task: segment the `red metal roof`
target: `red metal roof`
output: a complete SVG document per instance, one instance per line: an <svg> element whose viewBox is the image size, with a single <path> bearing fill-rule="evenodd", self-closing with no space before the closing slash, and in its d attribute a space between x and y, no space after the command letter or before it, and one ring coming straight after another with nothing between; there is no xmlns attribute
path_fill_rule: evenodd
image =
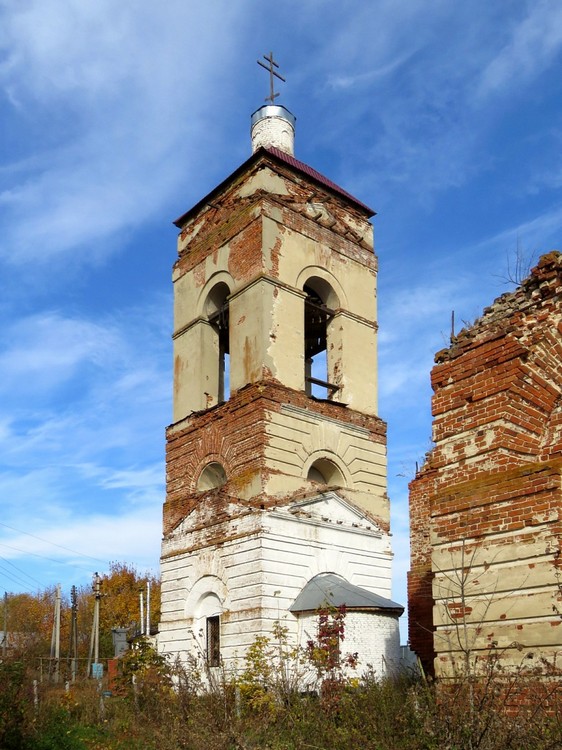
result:
<svg viewBox="0 0 562 750"><path fill-rule="evenodd" d="M290 166L302 172L330 190L338 194L362 208L372 216L376 213L365 204L360 201L335 183L311 167L292 156L274 147L262 149Z"/></svg>

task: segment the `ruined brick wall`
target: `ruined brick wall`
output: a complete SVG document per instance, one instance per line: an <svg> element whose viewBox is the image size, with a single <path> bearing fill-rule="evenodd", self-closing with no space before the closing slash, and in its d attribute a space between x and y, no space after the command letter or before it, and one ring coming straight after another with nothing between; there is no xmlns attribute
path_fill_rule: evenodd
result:
<svg viewBox="0 0 562 750"><path fill-rule="evenodd" d="M424 467L410 487L410 515L411 561L408 576L408 600L409 646L417 654L427 673L432 674L434 654L433 647L433 608L430 531L430 500L435 484L435 474Z"/></svg>
<svg viewBox="0 0 562 750"><path fill-rule="evenodd" d="M562 412L562 254L553 252L543 256L530 275L515 292L502 295L472 326L461 331L449 348L438 353L432 373L434 448L411 485L410 504L411 528L411 568L408 581L410 642L430 671L434 665L438 674L447 674L460 659L485 652L491 646L499 648L506 663L516 664L525 650L539 649L551 662L562 647L562 621L558 614L560 598L559 567L561 528Z"/></svg>

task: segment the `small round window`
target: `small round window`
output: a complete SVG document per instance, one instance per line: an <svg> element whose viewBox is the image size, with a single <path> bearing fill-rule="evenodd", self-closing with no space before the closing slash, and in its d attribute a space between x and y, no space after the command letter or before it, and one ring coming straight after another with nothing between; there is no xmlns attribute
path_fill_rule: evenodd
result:
<svg viewBox="0 0 562 750"><path fill-rule="evenodd" d="M223 486L227 480L226 472L221 464L217 462L211 462L205 466L201 473L197 482L197 491L203 491Z"/></svg>

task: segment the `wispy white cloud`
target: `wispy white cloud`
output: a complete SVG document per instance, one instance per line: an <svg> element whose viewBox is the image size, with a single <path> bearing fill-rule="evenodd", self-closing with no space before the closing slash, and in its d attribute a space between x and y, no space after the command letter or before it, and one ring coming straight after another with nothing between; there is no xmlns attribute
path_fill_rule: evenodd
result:
<svg viewBox="0 0 562 750"><path fill-rule="evenodd" d="M189 7L177 0L159 8L149 4L132 5L125 3L116 8L106 0L95 4L57 0L32 0L5 14L1 47L7 61L0 68L0 81L18 107L5 112L30 135L26 156L15 159L13 171L5 168L0 176L0 224L4 239L1 253L8 262L44 261L89 244L89 254L72 256L74 262L94 260L114 250L114 245L105 241L139 220L149 219L170 197L186 170L199 163L199 152L190 136L210 106L205 90L222 65L217 49L226 55L233 42L232 36L240 11L227 2ZM61 121L53 140L41 130L41 121L55 116ZM198 139L202 143L209 128L200 128ZM180 65L179 49L186 50Z"/></svg>
<svg viewBox="0 0 562 750"><path fill-rule="evenodd" d="M525 247L532 249L539 248L542 253L554 248L545 245L546 242L556 241L560 242L560 237L562 233L562 206L556 206L548 210L541 212L530 220L503 229L499 232L484 238L475 246L475 250L484 251L492 247L513 250L517 247L518 242L521 241Z"/></svg>
<svg viewBox="0 0 562 750"><path fill-rule="evenodd" d="M492 91L493 86L503 87L511 77L510 95L518 96L518 77L523 85L549 68L553 71L561 43L560 5L555 0L531 5L521 2L511 3L509 10L496 4L456 5L453 13L450 3L433 3L430 13L424 3L378 3L374 14L371 6L338 19L325 46L318 42L316 58L310 63L319 83L313 104L326 126L314 135L323 146L341 144L339 151L334 148L334 160L343 157L341 181L356 194L365 197L376 186L379 210L384 197L401 191L400 197L431 209L438 194L485 180L492 172L506 169L499 160L500 148L489 147L500 119L496 99L476 94L481 90ZM526 184L534 167L527 163Z"/></svg>
<svg viewBox="0 0 562 750"><path fill-rule="evenodd" d="M0 465L0 495L3 499L2 523L0 527L0 556L16 561L27 561L26 569L36 567L35 578L40 577L42 585L46 586L57 580L66 584L86 581L94 569L104 570L103 561L120 560L134 563L141 567L155 567L159 555L161 512L164 495L164 474L162 462L151 466L142 461L135 467L116 469L109 465L91 464L85 472L83 466L63 463L73 458L62 451L52 465L44 465L32 448L26 454L29 466L8 469ZM35 565L37 557L50 559L39 566ZM98 563L86 560L84 556L95 557ZM39 468L30 465L36 460ZM85 572L79 575L77 568Z"/></svg>
<svg viewBox="0 0 562 750"><path fill-rule="evenodd" d="M528 11L520 22L514 24L508 41L487 65L482 75L478 90L479 96L484 97L503 92L517 90L528 83L551 64L559 56L562 49L562 7L557 0L540 0L526 6Z"/></svg>
<svg viewBox="0 0 562 750"><path fill-rule="evenodd" d="M14 467L8 467L4 465L0 473L0 494L3 508L2 521L9 524L12 519L25 519L24 528L29 528L29 508L35 508L35 518L40 519L46 511L51 516L59 514L63 502L58 493L59 470L53 467L47 466L30 467L29 471L23 473Z"/></svg>
<svg viewBox="0 0 562 750"><path fill-rule="evenodd" d="M112 489L120 489L127 488L129 489L156 485L162 486L163 477L160 465L156 466L145 466L141 469L123 469L117 470L105 469L101 482L102 486Z"/></svg>
<svg viewBox="0 0 562 750"><path fill-rule="evenodd" d="M171 391L167 339L159 297L153 310L148 299L142 308L124 310L92 320L51 311L32 314L8 325L3 329L0 352L0 412L7 415L0 426L0 495L3 501L2 522L33 535L19 534L0 526L0 555L16 561L25 560L29 552L60 561L62 567L47 562L43 568L45 586L55 580L76 582L76 564L82 569L85 562L71 553L35 539L35 535L97 558L126 560L143 566L154 565L158 557L161 511L164 496L163 439L163 416L168 411ZM17 549L3 551L2 543Z"/></svg>
<svg viewBox="0 0 562 750"><path fill-rule="evenodd" d="M44 586L52 585L53 581L64 580L67 590L71 583L87 583L95 570L103 570L104 562L107 569L109 562L117 559L135 564L141 569L154 569L154 564L159 555L160 535L153 532L160 527L161 511L159 506L141 506L135 510L128 509L126 514L112 513L104 514L92 512L52 524L46 523L38 529L33 529L33 534L23 533L0 526L0 556L18 562L28 559L30 554L44 560L34 574L41 577L40 583ZM22 531L29 527L23 516L19 520L15 519L11 527Z"/></svg>
<svg viewBox="0 0 562 750"><path fill-rule="evenodd" d="M328 78L327 83L327 87L333 89L350 90L372 84L378 79L381 79L393 73L404 64L415 54L415 50L410 50L406 53L402 54L372 70L367 71L354 74L342 75L335 75Z"/></svg>
<svg viewBox="0 0 562 750"><path fill-rule="evenodd" d="M333 29L330 44L322 48L324 54L338 60L337 72L326 74L331 68L330 61L322 56L311 65L321 68L324 76L314 106L338 115L329 119L329 130L322 130L317 137L322 141L336 142L334 127L346 157L344 183L362 196L374 183L381 194L394 194L398 186L409 195L407 199L429 205L438 191L460 187L488 168L488 157L481 152L475 159L475 149L488 121L473 106L472 95L485 55L482 42L486 25L494 20L494 12L484 7L476 16L469 7L460 6L452 15L449 3L435 3L428 15L427 3L377 3L376 23L370 7L349 15ZM349 132L358 134L350 141Z"/></svg>
<svg viewBox="0 0 562 750"><path fill-rule="evenodd" d="M2 376L0 391L14 393L15 389L27 391L43 391L69 379L83 363L87 362L102 367L122 352L125 342L116 330L90 321L65 318L57 312L47 311L19 319L4 328L0 337L0 369Z"/></svg>

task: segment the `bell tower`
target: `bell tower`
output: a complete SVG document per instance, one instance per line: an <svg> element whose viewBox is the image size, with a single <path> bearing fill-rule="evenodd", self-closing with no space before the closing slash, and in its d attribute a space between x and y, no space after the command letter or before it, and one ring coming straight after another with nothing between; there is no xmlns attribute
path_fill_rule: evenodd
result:
<svg viewBox="0 0 562 750"><path fill-rule="evenodd" d="M295 118L285 107L271 103L259 108L251 118L252 156L175 223L179 230L178 259L174 267L174 414L167 432L167 490L163 519L162 573L163 595L159 642L162 652L204 652L208 666L242 653L257 635L270 632L275 620L282 618L299 639L299 612L290 609L305 585L317 575L332 574L377 596L377 613L396 619L402 608L390 601L389 503L386 493L386 424L377 416L376 303L377 260L373 250L372 210L293 155ZM397 631L383 648L396 648Z"/></svg>

